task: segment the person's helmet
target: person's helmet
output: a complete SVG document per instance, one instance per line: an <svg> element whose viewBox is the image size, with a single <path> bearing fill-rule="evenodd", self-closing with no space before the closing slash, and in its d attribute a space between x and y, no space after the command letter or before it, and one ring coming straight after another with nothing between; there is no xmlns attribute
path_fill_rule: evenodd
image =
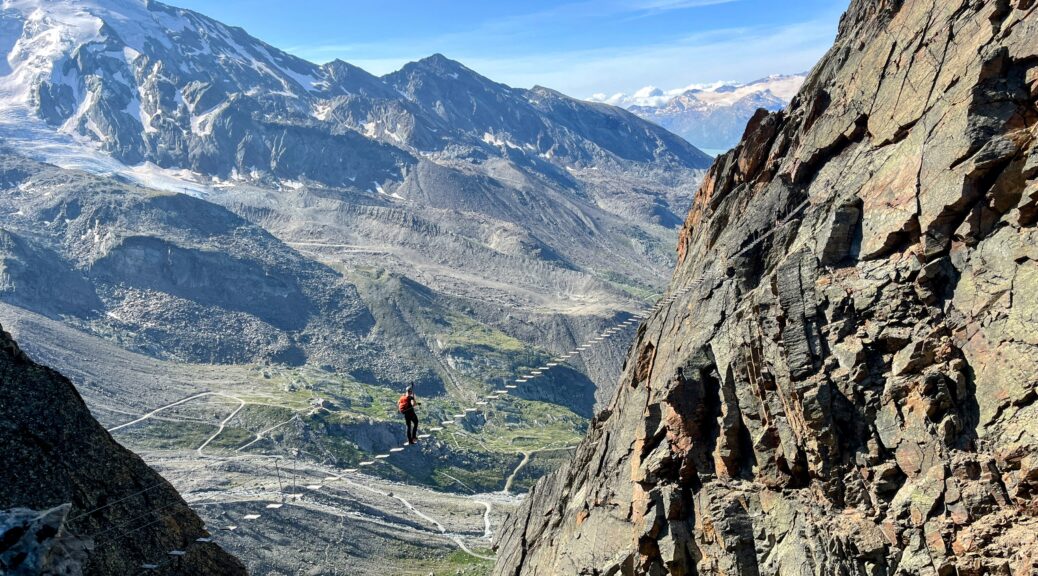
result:
<svg viewBox="0 0 1038 576"><path fill-rule="evenodd" d="M408 384L405 391L409 393L412 392L414 387L413 384Z"/></svg>

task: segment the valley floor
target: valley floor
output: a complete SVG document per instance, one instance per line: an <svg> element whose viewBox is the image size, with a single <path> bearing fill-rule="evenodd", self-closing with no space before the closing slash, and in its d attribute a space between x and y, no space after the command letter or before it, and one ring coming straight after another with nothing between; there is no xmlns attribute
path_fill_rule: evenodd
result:
<svg viewBox="0 0 1038 576"><path fill-rule="evenodd" d="M32 356L72 376L93 413L117 440L136 452L173 484L206 523L214 541L238 556L253 574L488 574L494 563L491 538L531 484L569 457L585 426L583 419L570 417L551 404L528 401L510 393L610 339L627 335L637 319L624 320L543 366L528 369L504 389L465 400L429 398L422 410L423 439L416 448L402 449L402 423L391 410L394 392L340 380L326 370L304 367L195 365L161 360L124 350L106 339L90 337L61 322L10 305L0 304L0 323L28 344ZM148 525L150 511L142 511L141 520L124 527L117 537L125 538Z"/></svg>
<svg viewBox="0 0 1038 576"><path fill-rule="evenodd" d="M366 474L309 464L301 460L253 455L234 456L201 456L191 451L144 452L142 456L176 487L205 521L216 542L239 557L253 574L422 574L487 574L494 560L489 541L502 520L517 505L518 496L502 493L471 495L450 494L377 478Z"/></svg>

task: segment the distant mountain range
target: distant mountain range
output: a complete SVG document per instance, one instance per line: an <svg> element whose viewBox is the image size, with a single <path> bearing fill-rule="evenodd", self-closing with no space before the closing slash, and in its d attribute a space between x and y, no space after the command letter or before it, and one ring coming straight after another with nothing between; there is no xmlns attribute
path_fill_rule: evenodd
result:
<svg viewBox="0 0 1038 576"><path fill-rule="evenodd" d="M341 60L316 66L196 12L144 0L17 0L3 3L0 22L0 319L30 355L69 375L100 422L109 428L201 392L262 399L269 409L248 405L217 430L211 421L219 406L180 422L150 421L118 430L117 438L133 449L196 450L213 433L215 452L295 450L344 467L398 442L394 397L405 383L416 383L430 421L457 414L461 404L515 381L516 373L543 365L637 311L659 291L674 263L676 235L711 158L675 134L618 107L574 99L547 88L513 89L438 54L379 78ZM428 454L399 478L449 489L498 490L517 464L516 451L573 444L620 372L627 340L618 336L584 350L544 377L515 386L508 415L472 415L472 432L489 425L493 445L427 443ZM260 431L289 423L282 444L249 443ZM545 465L539 459L518 482L532 483Z"/></svg>
<svg viewBox="0 0 1038 576"><path fill-rule="evenodd" d="M622 107L681 136L694 145L712 152L724 151L734 146L742 136L747 122L758 108L774 111L785 107L803 84L807 74L775 75L748 83L719 82L706 85L694 85L666 91L650 86L641 89L631 95L620 93L612 95L596 94L588 100Z"/></svg>
<svg viewBox="0 0 1038 576"><path fill-rule="evenodd" d="M188 193L201 200L171 199L161 227L150 214L154 204L88 192L97 182L53 193L76 205L64 221L69 231L48 230L45 239L34 225L49 209L26 198L15 201L0 225L21 239L8 242L12 250L57 251L47 268L90 269L91 283L145 289L130 299L124 289L98 309L145 305L162 293L162 315L186 298L190 312L171 314L178 324L199 315L211 321L214 338L182 342L163 325L133 331L136 344L158 354L177 354L194 361L284 360L341 363L357 354L357 346L328 346L369 329L370 315L352 304L354 289L318 300L304 288L316 278L298 258L302 251L321 261L349 259L348 271L355 274L358 264L377 265L450 295L553 315L592 303L605 306L596 313L630 307L632 294L651 291L672 261L673 233L710 158L681 138L620 108L570 98L548 88L516 89L492 81L437 53L380 78L340 60L319 66L283 52L245 33L192 11L143 0L23 0L7 3L0 17L0 49L6 56L0 75L0 136L11 153L69 168L121 177L154 189ZM164 251L184 258L185 278L159 277L171 271L151 266L149 257ZM84 226L97 228L91 246L57 245L58 238ZM198 252L218 247L216 231L239 230L237 244L214 259ZM333 318L341 324L317 345L303 333ZM211 267L203 295L177 284ZM220 286L257 281L249 302ZM100 317L137 327L137 313L125 310ZM10 183L28 186L27 174L49 171L36 165ZM272 233L285 249L260 248ZM53 313L63 298L38 302ZM237 319L215 322L214 307ZM326 292L335 284L323 279L312 286ZM312 211L317 197L333 211ZM202 217L210 218L206 234L197 234ZM7 298L24 302L32 295L10 293ZM357 250L376 254L355 261Z"/></svg>
<svg viewBox="0 0 1038 576"><path fill-rule="evenodd" d="M244 33L191 11L139 0L24 0L12 3L1 15L6 33L0 35L8 59L0 81L1 135L13 141L35 128L34 138L49 132L73 138L74 143L98 150L127 165L151 164L202 180L264 182L294 180L392 193L415 192L415 177L422 163L482 165L494 157L548 177L556 187L573 188L579 185L568 172L593 168L623 170L635 167L703 169L710 160L689 144L622 111L573 99L546 88L515 89L492 81L438 54L379 78L340 60L318 65L296 58Z"/></svg>

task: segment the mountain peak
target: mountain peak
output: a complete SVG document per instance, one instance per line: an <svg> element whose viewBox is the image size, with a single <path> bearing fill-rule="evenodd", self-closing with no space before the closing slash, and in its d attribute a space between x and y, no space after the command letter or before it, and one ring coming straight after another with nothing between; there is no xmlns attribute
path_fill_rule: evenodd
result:
<svg viewBox="0 0 1038 576"><path fill-rule="evenodd" d="M449 64L456 65L460 66L460 63L447 57L441 53L435 53L419 60L418 63L437 64Z"/></svg>
<svg viewBox="0 0 1038 576"><path fill-rule="evenodd" d="M377 81L377 77L371 74L362 68L343 60L337 58L322 65L321 68L325 70L328 74L334 78L344 78L349 76L362 77L366 79L370 79Z"/></svg>
<svg viewBox="0 0 1038 576"><path fill-rule="evenodd" d="M406 64L403 68L417 68L434 71L440 73L463 73L476 75L476 73L459 62L451 59L440 53L435 53L431 55L414 62Z"/></svg>

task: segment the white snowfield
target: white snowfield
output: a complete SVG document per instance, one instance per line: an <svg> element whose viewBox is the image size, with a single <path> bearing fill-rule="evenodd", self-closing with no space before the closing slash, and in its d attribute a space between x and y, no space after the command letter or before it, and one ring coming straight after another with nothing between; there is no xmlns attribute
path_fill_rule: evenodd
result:
<svg viewBox="0 0 1038 576"><path fill-rule="evenodd" d="M600 102L625 108L640 107L663 108L680 98L697 102L705 106L716 107L730 106L748 96L767 93L781 100L788 102L799 90L806 78L806 74L794 74L792 75L774 75L748 83L742 83L723 81L707 84L694 84L681 88L663 90L654 86L647 86L630 95L623 93L609 95L598 93L587 99L593 102Z"/></svg>
<svg viewBox="0 0 1038 576"><path fill-rule="evenodd" d="M112 141L109 133L97 126L91 113L97 94L82 88L84 83L72 61L81 51L104 57L113 68L103 79L105 90L124 88L129 96L124 112L139 123L141 133L154 132L152 107L141 103L152 97L134 80L142 63L168 60L155 56L175 47L181 34L189 30L206 41L197 48L181 51L190 57L178 59L176 64L185 76L204 71L203 66L215 59L246 82L245 91L271 89L262 83L278 82L284 92L294 95L318 89L323 83L321 68L254 41L245 47L235 40L233 29L193 12L175 8L149 9L142 0L4 0L0 9L0 138L6 146L30 157L66 168L121 176L152 188L199 195L212 191L207 178L187 170L161 168L149 162L130 166L112 158L103 148ZM41 117L40 106L45 90L54 93L67 90L79 107L60 125L49 124ZM177 91L176 102L189 108L191 131L203 137L211 131L210 118L221 105L197 110L184 100L183 90ZM152 65L150 72L161 74L159 67ZM206 71L219 75L225 71Z"/></svg>
<svg viewBox="0 0 1038 576"><path fill-rule="evenodd" d="M238 43L231 28L194 12L171 7L150 10L142 0L4 0L2 7L3 24L0 30L0 45L6 56L8 67L0 83L5 90L12 87L15 97L24 103L31 88L42 79L76 88L75 78L64 77L63 66L75 51L86 44L111 40L101 31L104 24L111 28L122 47L105 55L121 59L129 66L138 57L166 48L174 48L181 34L189 30L210 42L198 47L195 54L206 57L204 62L211 62L214 55L225 62L227 67L249 68L263 78L276 77L288 92L315 90L322 86L321 68L301 59L294 58L253 39L247 47ZM197 62L189 58L177 63L188 73ZM129 86L132 76L124 79Z"/></svg>
<svg viewBox="0 0 1038 576"><path fill-rule="evenodd" d="M596 94L590 100L622 107L642 118L655 123L680 136L709 154L716 155L732 147L738 142L749 119L761 108L771 111L785 108L801 87L806 78L805 74L790 75L773 75L750 83L719 82L707 85L693 85L671 90L663 90L651 86L643 88L631 95L621 93L612 95Z"/></svg>
<svg viewBox="0 0 1038 576"><path fill-rule="evenodd" d="M96 144L49 126L26 106L0 107L0 143L28 157L53 164L65 168L103 175L118 175L149 188L198 196L203 196L211 192L215 186L210 185L203 176L186 170L162 168L150 162L134 165L125 165L99 149Z"/></svg>

